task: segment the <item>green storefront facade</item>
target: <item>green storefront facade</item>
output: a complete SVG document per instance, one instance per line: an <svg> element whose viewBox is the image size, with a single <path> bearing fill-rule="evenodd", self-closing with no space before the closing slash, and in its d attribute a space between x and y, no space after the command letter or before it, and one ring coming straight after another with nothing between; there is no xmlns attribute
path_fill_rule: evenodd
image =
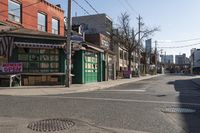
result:
<svg viewBox="0 0 200 133"><path fill-rule="evenodd" d="M82 84L89 83L100 82L104 81L105 77L105 65L104 54L103 50L85 49L87 50L82 50L76 51L72 59L73 60L73 64L72 73L74 75L72 79L72 83L77 84Z"/></svg>
<svg viewBox="0 0 200 133"><path fill-rule="evenodd" d="M10 63L21 63L23 68L22 67L22 72L20 72L22 85L26 86L41 85L64 85L65 77L65 68L66 66L65 61L66 63L65 54L63 48L67 38L59 36L41 32L29 30L27 29L18 29L20 30L9 31L0 34L0 38L5 39L5 40L8 38L12 38L13 41L6 44L4 45L6 46L10 46L7 51L10 51L11 55L8 55L3 58L5 58L3 64Z"/></svg>

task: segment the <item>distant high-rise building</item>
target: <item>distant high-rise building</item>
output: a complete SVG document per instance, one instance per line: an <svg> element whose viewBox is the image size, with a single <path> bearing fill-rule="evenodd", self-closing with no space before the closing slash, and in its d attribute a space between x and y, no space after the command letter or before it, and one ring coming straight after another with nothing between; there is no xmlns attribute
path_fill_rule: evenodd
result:
<svg viewBox="0 0 200 133"><path fill-rule="evenodd" d="M172 55L162 55L160 56L161 58L161 63L173 64L174 63L173 59L174 61L174 56Z"/></svg>
<svg viewBox="0 0 200 133"><path fill-rule="evenodd" d="M175 58L175 64L181 65L186 64L187 61L186 54L181 54L183 55L176 55Z"/></svg>

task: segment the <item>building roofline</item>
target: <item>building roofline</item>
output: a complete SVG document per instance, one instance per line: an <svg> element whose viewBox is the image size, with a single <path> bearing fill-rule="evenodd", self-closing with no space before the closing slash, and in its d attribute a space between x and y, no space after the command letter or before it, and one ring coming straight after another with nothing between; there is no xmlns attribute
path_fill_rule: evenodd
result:
<svg viewBox="0 0 200 133"><path fill-rule="evenodd" d="M96 14L86 15L76 16L72 18L84 17L88 17L93 16L103 15L111 21L112 21L111 16L110 18L107 14L103 13L99 13L101 14Z"/></svg>
<svg viewBox="0 0 200 133"><path fill-rule="evenodd" d="M48 5L64 13L64 10L61 8L51 3L46 0L41 0L39 1L43 2Z"/></svg>

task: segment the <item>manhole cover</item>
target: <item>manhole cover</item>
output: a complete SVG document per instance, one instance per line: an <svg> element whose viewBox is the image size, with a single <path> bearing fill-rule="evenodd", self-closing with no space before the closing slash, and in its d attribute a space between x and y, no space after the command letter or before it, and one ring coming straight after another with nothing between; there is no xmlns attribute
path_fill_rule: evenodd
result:
<svg viewBox="0 0 200 133"><path fill-rule="evenodd" d="M186 108L167 108L160 110L165 113L193 113L197 111L192 109Z"/></svg>
<svg viewBox="0 0 200 133"><path fill-rule="evenodd" d="M72 128L75 124L74 122L68 119L46 119L44 120L36 121L29 124L27 127L28 128L34 131L43 132L54 132L58 131L65 130Z"/></svg>

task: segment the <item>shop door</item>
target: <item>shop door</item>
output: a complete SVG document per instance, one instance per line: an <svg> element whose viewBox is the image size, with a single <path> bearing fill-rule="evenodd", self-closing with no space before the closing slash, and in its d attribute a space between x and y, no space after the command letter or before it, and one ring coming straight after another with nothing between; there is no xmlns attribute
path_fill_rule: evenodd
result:
<svg viewBox="0 0 200 133"><path fill-rule="evenodd" d="M86 52L85 55L85 73L84 71L85 75L84 73L85 77L84 79L86 84L87 83L97 82L98 72L98 55L94 53L88 52Z"/></svg>
<svg viewBox="0 0 200 133"><path fill-rule="evenodd" d="M106 81L105 72L106 66L106 62L104 61L102 61L102 67L103 65L102 70L102 75L103 81Z"/></svg>

